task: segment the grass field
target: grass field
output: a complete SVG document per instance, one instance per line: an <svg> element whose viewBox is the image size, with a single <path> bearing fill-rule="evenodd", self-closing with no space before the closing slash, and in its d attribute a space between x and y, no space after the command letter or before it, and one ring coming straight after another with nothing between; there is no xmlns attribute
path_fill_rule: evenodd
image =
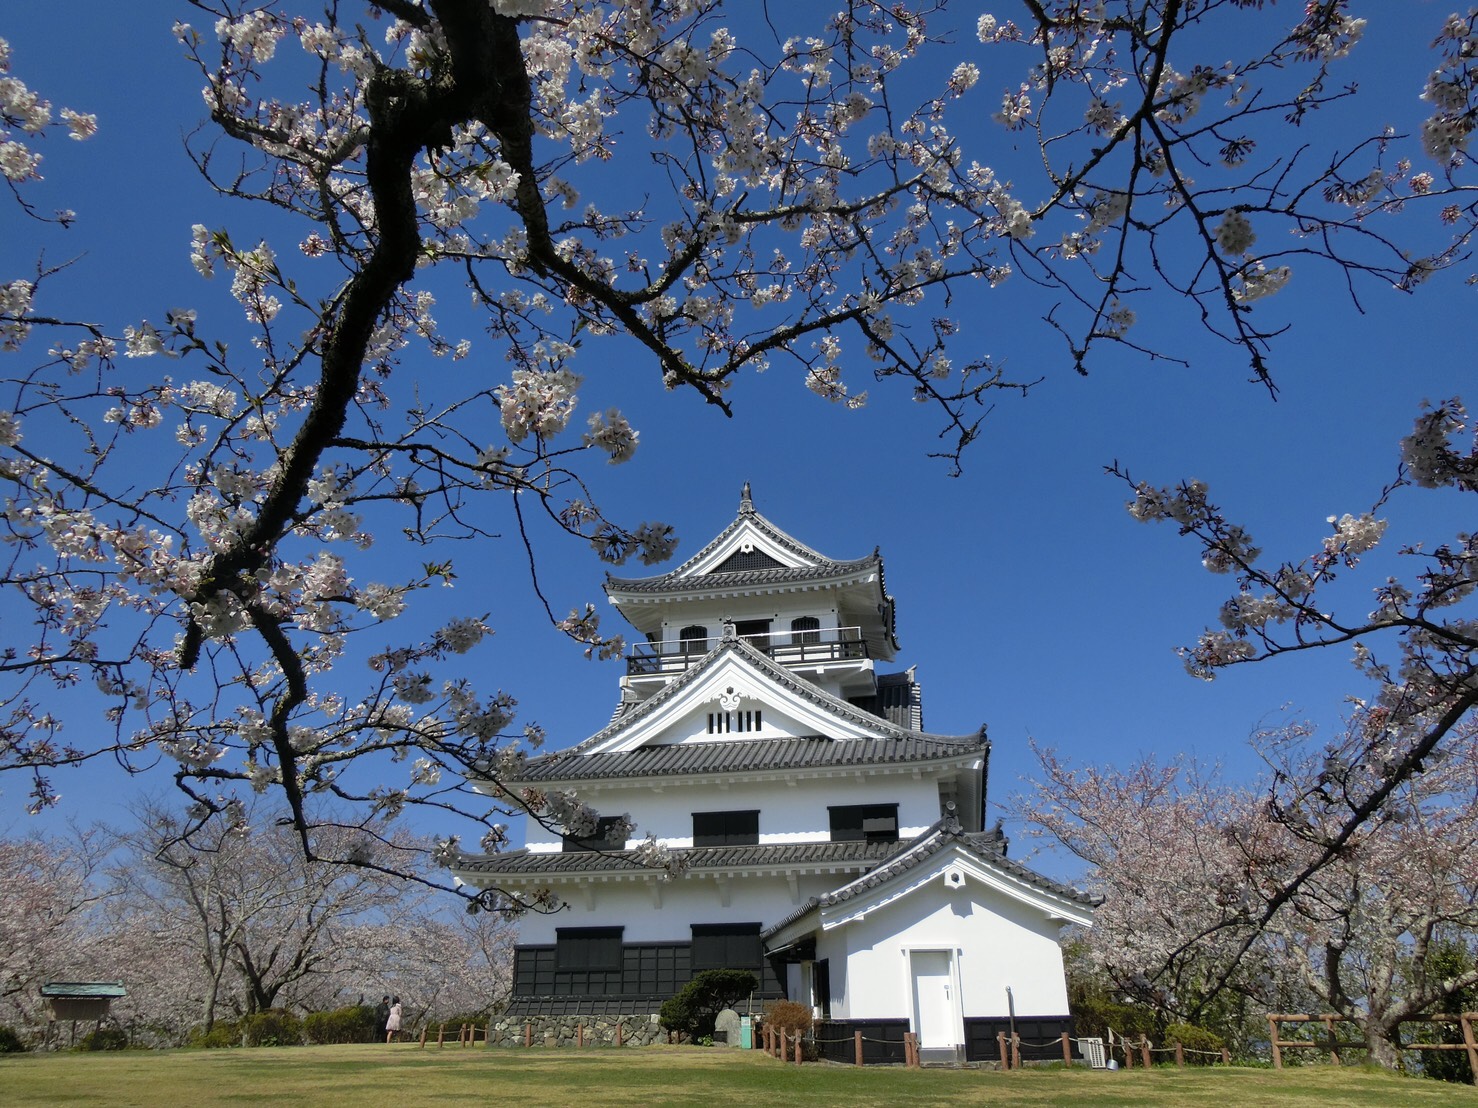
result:
<svg viewBox="0 0 1478 1108"><path fill-rule="evenodd" d="M358 1045L298 1048L0 1056L0 1105L180 1106L301 1104L358 1108L456 1101L536 1106L704 1105L713 1108L748 1105L783 1108L793 1105L898 1106L918 1105L1063 1106L1169 1106L1323 1108L1333 1105L1368 1105L1374 1108L1478 1104L1478 1089L1366 1070L1313 1066L1281 1071L1236 1068L1103 1072L1051 1069L1003 1073L984 1071L784 1065L759 1053L674 1047L615 1050L516 1051L479 1048Z"/></svg>

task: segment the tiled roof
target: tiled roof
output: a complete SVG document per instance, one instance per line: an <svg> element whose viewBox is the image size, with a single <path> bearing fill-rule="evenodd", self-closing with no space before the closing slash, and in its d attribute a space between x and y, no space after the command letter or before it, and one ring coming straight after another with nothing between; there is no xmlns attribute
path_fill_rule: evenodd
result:
<svg viewBox="0 0 1478 1108"><path fill-rule="evenodd" d="M841 562L827 560L816 566L767 568L721 573L697 574L684 573L680 568L663 575L645 578L619 578L608 575L605 587L607 592L640 593L684 592L708 589L724 589L765 585L781 585L793 582L817 582L846 577L866 572L881 570L881 556L875 552L867 557Z"/></svg>
<svg viewBox="0 0 1478 1108"><path fill-rule="evenodd" d="M785 869L810 866L871 866L900 849L897 842L838 842L822 841L693 848L672 851L689 873L737 869ZM535 878L573 876L578 874L649 871L655 874L663 872L638 861L636 851L590 852L533 852L523 849L496 855L462 857L451 868L460 873Z"/></svg>
<svg viewBox="0 0 1478 1108"><path fill-rule="evenodd" d="M583 781L676 776L696 776L717 773L770 772L820 768L917 764L981 754L984 741L977 738L957 740L919 736L836 740L818 736L798 738L712 741L645 747L627 752L570 756L550 755L530 761L516 779L521 782Z"/></svg>
<svg viewBox="0 0 1478 1108"><path fill-rule="evenodd" d="M777 527L768 519L755 510L747 481L742 491L738 516L713 539L695 554L664 577L670 577L691 574L693 567L701 562L747 521L765 534L776 543L805 561L818 564L829 564L831 560Z"/></svg>
<svg viewBox="0 0 1478 1108"><path fill-rule="evenodd" d="M120 998L127 995L126 989L121 982L72 982L54 981L45 983L40 988L40 995L45 998L68 999L103 998Z"/></svg>
<svg viewBox="0 0 1478 1108"><path fill-rule="evenodd" d="M918 740L954 745L959 753L988 749L988 740L981 734L966 736L929 735L900 726L858 708L820 689L740 639L724 639L704 658L647 699L616 713L604 729L567 750L545 754L529 760L521 773L507 775L505 783L538 780L583 780L588 771L574 759L597 757L587 752L607 742L614 734L633 725L682 692L730 652L739 653L772 681L829 711L891 741ZM903 760L891 757L890 747L880 740L872 746L873 763ZM769 740L726 740L722 745L734 744L733 757L746 757L740 747ZM557 761L567 762L566 768L555 772L543 768ZM787 739L775 743L796 743L808 740ZM929 757L945 757L941 752ZM697 773L709 770L684 770Z"/></svg>
<svg viewBox="0 0 1478 1108"><path fill-rule="evenodd" d="M887 861L833 892L812 898L790 915L765 931L762 937L768 939L815 910L850 900L913 868L953 843L962 844L991 866L1005 871L1033 886L1051 894L1091 907L1101 903L1100 899L1053 880L1007 858L1003 852L1003 840L994 832L964 833L954 817L946 817L897 851Z"/></svg>

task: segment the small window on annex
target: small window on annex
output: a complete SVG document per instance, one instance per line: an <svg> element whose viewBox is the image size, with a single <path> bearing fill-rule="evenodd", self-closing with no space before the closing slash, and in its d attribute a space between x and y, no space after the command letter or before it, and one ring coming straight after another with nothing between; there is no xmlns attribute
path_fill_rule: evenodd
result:
<svg viewBox="0 0 1478 1108"><path fill-rule="evenodd" d="M710 969L756 969L762 966L763 949L760 937L761 923L736 923L732 924L692 924L692 944L691 963L694 971Z"/></svg>
<svg viewBox="0 0 1478 1108"><path fill-rule="evenodd" d="M759 810L744 811L693 812L693 847L703 847L758 844Z"/></svg>
<svg viewBox="0 0 1478 1108"><path fill-rule="evenodd" d="M707 631L706 625L690 625L685 627L680 631L679 636L681 651L684 655L703 654L708 652Z"/></svg>
<svg viewBox="0 0 1478 1108"><path fill-rule="evenodd" d="M561 972L576 971L608 971L621 969L623 927L595 927L591 928L556 928L556 969Z"/></svg>
<svg viewBox="0 0 1478 1108"><path fill-rule="evenodd" d="M604 850L624 850L624 841L614 842L609 839L612 827L624 817L610 816L599 818L597 829L592 834L582 837L566 834L562 836L562 852L586 852Z"/></svg>
<svg viewBox="0 0 1478 1108"><path fill-rule="evenodd" d="M796 618L791 621L791 640L793 644L819 643L821 639L820 634L820 620L813 616L804 616Z"/></svg>
<svg viewBox="0 0 1478 1108"><path fill-rule="evenodd" d="M897 842L898 838L898 804L884 804L836 806L829 807L831 841Z"/></svg>

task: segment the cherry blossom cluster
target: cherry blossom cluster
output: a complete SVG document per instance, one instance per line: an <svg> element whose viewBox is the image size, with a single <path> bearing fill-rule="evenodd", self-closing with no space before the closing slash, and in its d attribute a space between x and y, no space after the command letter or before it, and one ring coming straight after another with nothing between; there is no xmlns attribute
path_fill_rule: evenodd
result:
<svg viewBox="0 0 1478 1108"><path fill-rule="evenodd" d="M40 96L17 77L11 76L11 50L8 42L0 38L0 173L12 184L39 178L42 156L31 147L33 140L44 136L53 121L51 103ZM97 131L96 115L79 113L63 107L60 114L73 140L85 140Z"/></svg>

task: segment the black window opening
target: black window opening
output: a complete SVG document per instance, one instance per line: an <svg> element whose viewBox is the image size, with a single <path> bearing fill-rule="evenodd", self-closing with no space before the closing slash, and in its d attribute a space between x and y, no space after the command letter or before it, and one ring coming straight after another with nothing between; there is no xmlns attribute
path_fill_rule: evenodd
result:
<svg viewBox="0 0 1478 1108"><path fill-rule="evenodd" d="M620 841L612 841L609 836L613 828L624 817L611 816L599 818L597 829L593 833L583 837L568 834L562 835L562 852L585 852L624 849L625 844L624 839Z"/></svg>
<svg viewBox="0 0 1478 1108"><path fill-rule="evenodd" d="M854 805L829 807L831 841L897 842L898 838L898 804Z"/></svg>
<svg viewBox="0 0 1478 1108"><path fill-rule="evenodd" d="M819 643L821 639L820 634L820 621L817 617L809 616L795 618L791 622L791 640L793 644Z"/></svg>
<svg viewBox="0 0 1478 1108"><path fill-rule="evenodd" d="M560 972L601 971L619 971L622 967L622 927L593 927L589 928L556 928L556 970Z"/></svg>
<svg viewBox="0 0 1478 1108"><path fill-rule="evenodd" d="M813 973L813 988L816 1006L821 1009L821 1019L831 1019L831 986L829 960L822 959L814 962Z"/></svg>
<svg viewBox="0 0 1478 1108"><path fill-rule="evenodd" d="M770 647L770 640L769 636L772 621L768 619L735 621L735 634L757 649L767 651Z"/></svg>
<svg viewBox="0 0 1478 1108"><path fill-rule="evenodd" d="M700 625L690 625L681 629L679 636L682 654L705 654L708 650L708 644L707 640L708 632L706 626Z"/></svg>
<svg viewBox="0 0 1478 1108"><path fill-rule="evenodd" d="M762 730L762 710L754 709L731 712L711 712L707 714L707 734L746 733Z"/></svg>
<svg viewBox="0 0 1478 1108"><path fill-rule="evenodd" d="M759 841L759 810L743 811L693 812L693 846L700 847L743 845L756 845Z"/></svg>
<svg viewBox="0 0 1478 1108"><path fill-rule="evenodd" d="M757 970L763 966L763 948L760 937L761 923L737 923L733 924L692 924L692 967L694 971L709 969L742 969Z"/></svg>

